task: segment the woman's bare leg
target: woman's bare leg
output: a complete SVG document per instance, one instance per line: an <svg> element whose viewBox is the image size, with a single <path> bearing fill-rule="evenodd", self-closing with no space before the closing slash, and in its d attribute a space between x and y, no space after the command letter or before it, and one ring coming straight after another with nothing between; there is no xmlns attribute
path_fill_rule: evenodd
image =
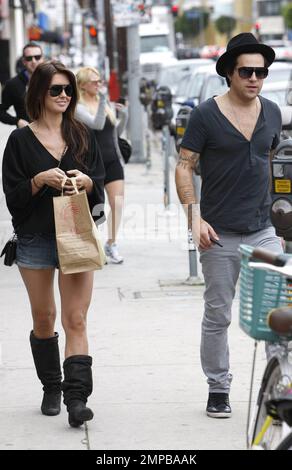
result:
<svg viewBox="0 0 292 470"><path fill-rule="evenodd" d="M61 298L62 320L62 324L66 335L65 358L75 355L87 355L88 353L87 326L86 328L87 312L90 304L92 293L94 273L92 272L88 272L73 274L63 274L60 270L59 275L59 286Z"/></svg>
<svg viewBox="0 0 292 470"><path fill-rule="evenodd" d="M116 241L116 239L121 220L124 200L124 180L116 180L105 185L105 187L107 194L110 207L110 212L108 215L108 242L110 245Z"/></svg>
<svg viewBox="0 0 292 470"><path fill-rule="evenodd" d="M35 269L19 268L19 270L27 290L30 302L33 321L33 330L36 337L41 338L49 338L54 336L54 328L56 316L56 308L54 296L54 269Z"/></svg>

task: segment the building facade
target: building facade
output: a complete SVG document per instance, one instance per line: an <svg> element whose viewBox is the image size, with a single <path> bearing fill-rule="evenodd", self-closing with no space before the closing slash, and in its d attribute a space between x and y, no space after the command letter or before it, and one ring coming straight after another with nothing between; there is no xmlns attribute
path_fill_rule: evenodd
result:
<svg viewBox="0 0 292 470"><path fill-rule="evenodd" d="M256 0L257 21L259 29L260 36L262 41L273 40L280 40L285 39L286 34L284 21L281 13L282 7L288 4L290 0Z"/></svg>

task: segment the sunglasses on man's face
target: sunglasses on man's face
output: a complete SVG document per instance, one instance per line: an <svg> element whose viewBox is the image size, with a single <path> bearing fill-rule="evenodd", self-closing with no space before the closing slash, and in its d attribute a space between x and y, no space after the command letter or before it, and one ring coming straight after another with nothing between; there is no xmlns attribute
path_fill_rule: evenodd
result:
<svg viewBox="0 0 292 470"><path fill-rule="evenodd" d="M73 88L71 84L65 85L61 85L55 84L57 85L52 85L49 89L49 93L51 97L56 97L60 95L64 90L65 92L65 93L68 97L72 97L73 93Z"/></svg>
<svg viewBox="0 0 292 470"><path fill-rule="evenodd" d="M265 79L268 75L268 68L264 67L240 67L236 70L238 70L239 77L245 79L249 78L248 79L252 77L253 73L255 73L257 79Z"/></svg>
<svg viewBox="0 0 292 470"><path fill-rule="evenodd" d="M24 56L24 60L28 62L30 62L34 59L33 58L37 61L39 61L42 57L42 55L33 55L31 56Z"/></svg>

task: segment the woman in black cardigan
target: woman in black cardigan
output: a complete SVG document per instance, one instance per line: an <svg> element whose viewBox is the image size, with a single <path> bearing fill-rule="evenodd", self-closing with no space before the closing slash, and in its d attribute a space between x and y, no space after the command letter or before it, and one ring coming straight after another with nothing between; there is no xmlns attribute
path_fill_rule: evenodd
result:
<svg viewBox="0 0 292 470"><path fill-rule="evenodd" d="M74 114L78 96L74 74L58 62L51 61L39 65L31 78L27 95L27 110L32 121L29 126L13 131L8 140L3 157L3 186L8 208L12 216L13 225L18 236L16 261L29 296L33 320L33 330L30 335L30 342L37 373L43 385L44 394L41 409L44 415L56 415L60 413L61 390L61 373L58 343L58 335L54 330L56 311L54 295L54 276L58 263L53 208L53 196L59 195L64 176L75 176L78 189L86 189L90 208L99 207L101 215L104 201L104 169L101 157L96 145L95 139L83 125L74 119ZM94 416L92 410L86 407L87 397L92 393L92 359L88 354L88 344L86 328L86 318L91 299L93 283L93 272L88 272L64 275L59 269L59 287L61 300L62 322L66 337L63 390L65 403L69 414L69 424L74 427L79 426ZM65 191L68 195L74 192L69 179L65 186Z"/></svg>

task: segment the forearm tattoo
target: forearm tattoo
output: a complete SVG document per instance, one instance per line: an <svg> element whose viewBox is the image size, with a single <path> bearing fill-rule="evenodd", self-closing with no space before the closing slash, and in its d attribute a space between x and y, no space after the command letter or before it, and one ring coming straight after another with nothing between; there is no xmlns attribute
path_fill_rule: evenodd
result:
<svg viewBox="0 0 292 470"><path fill-rule="evenodd" d="M194 170L197 162L199 160L200 154L195 152L192 152L188 150L182 148L180 151L179 158L177 165L180 166L185 169L190 168Z"/></svg>

